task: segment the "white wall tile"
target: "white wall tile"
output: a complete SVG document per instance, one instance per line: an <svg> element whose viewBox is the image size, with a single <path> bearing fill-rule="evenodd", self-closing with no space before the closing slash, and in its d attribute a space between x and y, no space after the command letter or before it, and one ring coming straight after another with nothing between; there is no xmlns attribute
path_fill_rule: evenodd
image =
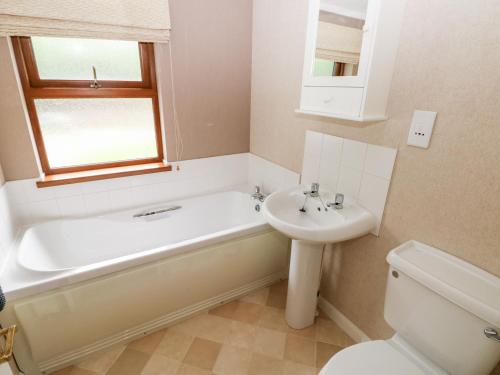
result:
<svg viewBox="0 0 500 375"><path fill-rule="evenodd" d="M336 190L337 193L341 193L354 199L358 198L362 177L362 172L349 168L345 166L342 166L340 172L338 184Z"/></svg>
<svg viewBox="0 0 500 375"><path fill-rule="evenodd" d="M22 226L30 224L34 222L33 218L32 217L31 203L15 203L13 209L16 221L18 225Z"/></svg>
<svg viewBox="0 0 500 375"><path fill-rule="evenodd" d="M397 152L397 150L385 147L373 145L368 145L367 149L365 167L365 171L373 175L387 179L391 178Z"/></svg>
<svg viewBox="0 0 500 375"><path fill-rule="evenodd" d="M111 209L111 205L109 197L109 192L105 191L103 192L99 192L87 194L83 196L86 213L88 215L94 215L103 213L108 211Z"/></svg>
<svg viewBox="0 0 500 375"><path fill-rule="evenodd" d="M326 135L325 135L323 140L319 173L319 184L324 188L331 191L335 191L340 174L340 163L342 154L343 142L342 138Z"/></svg>
<svg viewBox="0 0 500 375"><path fill-rule="evenodd" d="M25 195L24 199L28 202L38 202L45 201L51 199L55 199L55 191L51 188L38 188L36 185L36 179L30 179L28 180L23 180L23 184L20 187L22 191Z"/></svg>
<svg viewBox="0 0 500 375"><path fill-rule="evenodd" d="M358 170L362 171L364 168L367 146L369 146L365 143L360 142L347 139L344 139L341 165L349 167Z"/></svg>
<svg viewBox="0 0 500 375"><path fill-rule="evenodd" d="M29 204L28 209L30 212L32 221L36 222L56 219L60 217L59 207L56 200L46 200L39 202L33 202Z"/></svg>
<svg viewBox="0 0 500 375"><path fill-rule="evenodd" d="M306 133L302 171L301 184L306 185L319 181L319 176L321 157L323 139L323 135L320 133L308 131Z"/></svg>
<svg viewBox="0 0 500 375"><path fill-rule="evenodd" d="M51 187L49 188L44 188L41 190L51 190L55 198L59 198L72 197L83 194L82 193L82 184L78 183L79 184L71 184Z"/></svg>
<svg viewBox="0 0 500 375"><path fill-rule="evenodd" d="M61 217L70 217L83 216L86 214L86 210L84 201L83 196L79 195L71 196L57 199L57 203L59 207L59 213Z"/></svg>
<svg viewBox="0 0 500 375"><path fill-rule="evenodd" d="M111 210L118 210L130 208L136 206L138 201L133 189L131 188L125 188L127 189L122 189L109 191L110 206ZM147 193L143 187L140 187L144 193L139 195L147 197Z"/></svg>
<svg viewBox="0 0 500 375"><path fill-rule="evenodd" d="M300 178L299 174L252 154L250 153L248 163L249 163L248 172L248 183L253 186L259 185L265 194L269 194L277 190L283 189L295 186L299 184Z"/></svg>
<svg viewBox="0 0 500 375"><path fill-rule="evenodd" d="M267 193L299 184L300 175L270 162L250 154L231 155L179 162L181 170L97 181L39 189L35 186L36 179L7 182L7 194L14 208L15 217L21 225L27 225L46 220L62 217L103 214L112 210L120 210L145 205L150 205L167 201L214 191L233 186L252 184L264 185Z"/></svg>
<svg viewBox="0 0 500 375"><path fill-rule="evenodd" d="M303 165L302 183L306 184L319 181L321 189L328 191L342 193L360 203L377 217L378 223L377 228L373 233L378 234L395 161L397 150L332 136L311 131L307 131ZM318 156L318 146L320 151Z"/></svg>
<svg viewBox="0 0 500 375"><path fill-rule="evenodd" d="M378 235L389 188L390 180L364 173L359 194L359 203L365 208L374 214L377 218L377 228L372 233Z"/></svg>
<svg viewBox="0 0 500 375"><path fill-rule="evenodd" d="M8 191L5 185L0 187L0 269L2 268L5 261L7 259L8 253L15 239L17 228L17 223L15 218L13 214L12 205L8 199Z"/></svg>

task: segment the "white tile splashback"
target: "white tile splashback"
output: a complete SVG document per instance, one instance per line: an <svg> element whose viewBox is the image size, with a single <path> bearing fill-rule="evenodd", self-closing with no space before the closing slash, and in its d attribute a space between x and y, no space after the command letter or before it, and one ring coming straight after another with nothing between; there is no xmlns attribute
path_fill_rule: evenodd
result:
<svg viewBox="0 0 500 375"><path fill-rule="evenodd" d="M22 225L32 224L41 221L63 217L76 217L99 214L112 210L119 210L138 206L142 206L187 196L201 194L232 186L248 184L249 154L239 154L184 161L175 164L180 166L180 171L165 172L67 185L38 189L35 184L36 179L13 181L6 184L10 201L18 223Z"/></svg>
<svg viewBox="0 0 500 375"><path fill-rule="evenodd" d="M252 154L246 153L185 161L174 164L180 166L180 171L165 172L52 187L38 189L35 184L36 179L13 181L6 184L10 201L18 223L23 226L46 220L68 217L77 217L100 214L110 211L148 205L192 195L196 195L240 185L260 185L267 194L279 189L299 184L300 175Z"/></svg>
<svg viewBox="0 0 500 375"><path fill-rule="evenodd" d="M264 193L269 194L274 191L298 185L300 180L300 174L296 173L278 165L250 153L249 156L248 183L253 186L259 185Z"/></svg>
<svg viewBox="0 0 500 375"><path fill-rule="evenodd" d="M16 224L9 200L8 199L6 184L0 187L0 269L2 268L7 256L9 248L11 247L14 241L16 233Z"/></svg>
<svg viewBox="0 0 500 375"><path fill-rule="evenodd" d="M396 156L398 150L341 138L307 130L306 136L301 183L307 186L313 182L319 182L322 189L345 194L356 201L375 215L378 221L377 228L371 233L378 235L382 218Z"/></svg>

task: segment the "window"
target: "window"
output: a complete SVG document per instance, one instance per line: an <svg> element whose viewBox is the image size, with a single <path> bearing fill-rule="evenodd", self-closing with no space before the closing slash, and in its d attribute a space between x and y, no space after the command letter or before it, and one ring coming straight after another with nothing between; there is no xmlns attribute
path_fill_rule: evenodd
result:
<svg viewBox="0 0 500 375"><path fill-rule="evenodd" d="M43 171L47 176L68 173L163 162L163 154L153 48L151 43L89 39L41 37L15 37L12 41L33 131Z"/></svg>

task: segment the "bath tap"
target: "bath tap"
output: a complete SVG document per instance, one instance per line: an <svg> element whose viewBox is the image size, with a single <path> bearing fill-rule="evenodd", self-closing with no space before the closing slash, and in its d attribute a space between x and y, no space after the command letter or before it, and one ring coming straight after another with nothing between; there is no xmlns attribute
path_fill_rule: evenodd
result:
<svg viewBox="0 0 500 375"><path fill-rule="evenodd" d="M311 189L308 191L304 191L304 194L307 196L313 197L314 198L319 197L319 183L312 183L311 185Z"/></svg>
<svg viewBox="0 0 500 375"><path fill-rule="evenodd" d="M304 202L302 206L299 210L300 212L305 213L306 211L306 204L309 197L313 198L317 198L321 203L321 206L322 204L324 210L327 211L329 206L325 205L319 193L319 183L312 183L311 185L311 189L308 191L304 191L305 198ZM318 208L319 211L322 208Z"/></svg>
<svg viewBox="0 0 500 375"><path fill-rule="evenodd" d="M263 202L266 196L262 193L261 194L261 190L260 186L256 185L255 187L255 191L251 196L252 198L257 200L261 202Z"/></svg>
<svg viewBox="0 0 500 375"><path fill-rule="evenodd" d="M334 202L327 202L327 207L332 208L332 207L336 209L342 209L343 207L344 198L344 194L340 193L336 193Z"/></svg>

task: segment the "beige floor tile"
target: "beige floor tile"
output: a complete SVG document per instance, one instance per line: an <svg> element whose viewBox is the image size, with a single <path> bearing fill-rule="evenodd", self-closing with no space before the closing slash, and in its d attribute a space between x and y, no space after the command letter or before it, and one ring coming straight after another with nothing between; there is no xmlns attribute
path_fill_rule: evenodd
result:
<svg viewBox="0 0 500 375"><path fill-rule="evenodd" d="M194 337L185 334L185 333L168 330L163 337L162 341L160 342L155 351L155 354L159 354L171 359L179 361L183 360L186 354L194 339Z"/></svg>
<svg viewBox="0 0 500 375"><path fill-rule="evenodd" d="M316 369L313 367L303 365L298 363L287 361L285 361L284 366L284 374L287 375L313 375L317 373Z"/></svg>
<svg viewBox="0 0 500 375"><path fill-rule="evenodd" d="M316 341L327 343L343 347L346 347L354 344L354 341L345 333L342 330L337 324L330 320L319 318L316 321Z"/></svg>
<svg viewBox="0 0 500 375"><path fill-rule="evenodd" d="M97 373L87 370L76 367L71 366L66 368L50 373L50 375L98 375Z"/></svg>
<svg viewBox="0 0 500 375"><path fill-rule="evenodd" d="M184 363L207 370L212 370L221 348L221 344L208 340L196 337L198 338L195 338L188 351L183 361Z"/></svg>
<svg viewBox="0 0 500 375"><path fill-rule="evenodd" d="M110 369L105 375L136 375L140 374L143 369L148 361L150 357L150 355L130 348L126 348L123 352L118 358Z"/></svg>
<svg viewBox="0 0 500 375"><path fill-rule="evenodd" d="M50 375L70 375L71 371L75 368L72 366L55 371L56 372L51 372Z"/></svg>
<svg viewBox="0 0 500 375"><path fill-rule="evenodd" d="M285 375L284 371L284 367L285 361L269 357L256 353L254 353L251 360L248 375Z"/></svg>
<svg viewBox="0 0 500 375"><path fill-rule="evenodd" d="M251 351L244 349L237 348L229 345L224 345L221 350L214 366L213 372L218 375L247 375L252 355Z"/></svg>
<svg viewBox="0 0 500 375"><path fill-rule="evenodd" d="M315 343L314 341L290 334L288 334L286 339L285 352L285 359L294 362L302 364L307 366L314 367L315 365Z"/></svg>
<svg viewBox="0 0 500 375"><path fill-rule="evenodd" d="M208 312L210 315L214 315L230 319L233 319L234 315L235 312L239 304L239 301L233 301L216 307L212 309Z"/></svg>
<svg viewBox="0 0 500 375"><path fill-rule="evenodd" d="M196 336L200 328L204 321L207 314L200 314L188 319L183 321L168 328L169 331L181 332L190 336Z"/></svg>
<svg viewBox="0 0 500 375"><path fill-rule="evenodd" d="M280 293L284 295L288 294L287 293L288 284L288 280L286 279L284 280L282 280L274 284L269 287L270 291L270 293Z"/></svg>
<svg viewBox="0 0 500 375"><path fill-rule="evenodd" d="M266 306L263 310L257 325L263 327L270 329L277 330L284 332L288 332L289 328L287 324L285 319L284 310Z"/></svg>
<svg viewBox="0 0 500 375"><path fill-rule="evenodd" d="M255 341L253 351L256 353L263 354L267 356L279 359L283 359L284 355L286 339L286 333L281 332L260 327L256 329Z"/></svg>
<svg viewBox="0 0 500 375"><path fill-rule="evenodd" d="M75 368L74 367L70 373L70 375L97 375L97 373L87 370L76 367Z"/></svg>
<svg viewBox="0 0 500 375"><path fill-rule="evenodd" d="M221 343L224 343L227 337L229 336L231 327L231 320L217 316L208 314L203 316L200 320L200 325L196 336L209 340Z"/></svg>
<svg viewBox="0 0 500 375"><path fill-rule="evenodd" d="M241 298L239 301L243 302L247 302L261 305L265 305L266 304L269 293L269 288L263 288L265 289L260 289L249 294Z"/></svg>
<svg viewBox="0 0 500 375"><path fill-rule="evenodd" d="M185 364L183 364L179 369L176 375L211 375L212 373L211 371L203 369L193 366Z"/></svg>
<svg viewBox="0 0 500 375"><path fill-rule="evenodd" d="M150 358L141 372L140 375L175 375L180 367L181 366L181 362L170 359L162 355L157 354L153 354Z"/></svg>
<svg viewBox="0 0 500 375"><path fill-rule="evenodd" d="M287 332L292 334L313 340L315 340L316 336L316 324L315 324L311 326L303 329L297 330L290 327L288 327Z"/></svg>
<svg viewBox="0 0 500 375"><path fill-rule="evenodd" d="M339 351L343 349L342 347L325 343L320 342L316 342L316 357L315 364L316 368L321 369L328 361L331 357Z"/></svg>
<svg viewBox="0 0 500 375"><path fill-rule="evenodd" d="M233 346L245 349L252 349L254 344L255 338L256 326L250 324L244 323L237 321L232 321L229 334L225 341L225 343Z"/></svg>
<svg viewBox="0 0 500 375"><path fill-rule="evenodd" d="M239 302L233 316L233 319L246 323L252 324L256 324L259 320L261 316L264 306L253 303L243 302Z"/></svg>
<svg viewBox="0 0 500 375"><path fill-rule="evenodd" d="M125 349L125 346L119 346L104 353L92 356L85 360L77 364L76 367L94 372L98 374L106 374L107 372L112 366L117 359L122 353Z"/></svg>
<svg viewBox="0 0 500 375"><path fill-rule="evenodd" d="M281 291L275 291L271 290L269 293L267 300L266 305L269 306L281 309L285 309L286 305L287 295Z"/></svg>
<svg viewBox="0 0 500 375"><path fill-rule="evenodd" d="M127 347L136 350L146 353L151 355L155 350L159 344L162 340L162 339L165 334L165 330L159 330L161 331L154 332L146 336L136 340L129 343Z"/></svg>
<svg viewBox="0 0 500 375"><path fill-rule="evenodd" d="M319 315L317 316L320 318L328 320L332 320L331 319L321 308L318 308Z"/></svg>

